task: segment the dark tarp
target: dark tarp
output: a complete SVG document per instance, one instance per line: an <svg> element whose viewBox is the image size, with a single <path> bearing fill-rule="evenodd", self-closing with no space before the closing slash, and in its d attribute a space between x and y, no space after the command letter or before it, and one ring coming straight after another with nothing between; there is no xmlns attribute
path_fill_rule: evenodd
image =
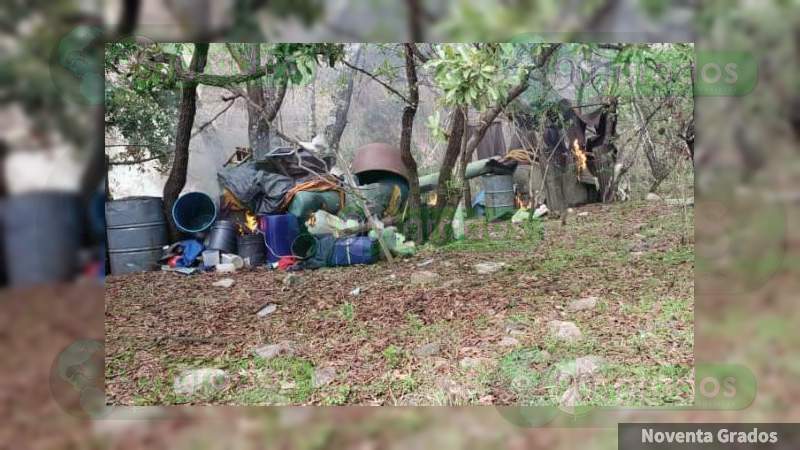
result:
<svg viewBox="0 0 800 450"><path fill-rule="evenodd" d="M228 189L241 203L256 214L271 214L279 211L279 206L284 196L295 184L294 179L287 176L256 169L255 163L249 162L239 166L225 167L218 172L218 179L220 184L224 189Z"/></svg>
<svg viewBox="0 0 800 450"><path fill-rule="evenodd" d="M263 158L256 162L256 168L265 171L284 175L292 178L298 181L304 181L308 178L315 178L317 174L327 174L327 167L324 161L308 150L303 148L280 147L274 149L263 155ZM310 172L303 168L307 168L314 172Z"/></svg>
<svg viewBox="0 0 800 450"><path fill-rule="evenodd" d="M333 235L328 234L316 236L313 238L316 240L313 255L307 259L300 262L299 265L305 269L316 269L331 266L331 260L336 240Z"/></svg>

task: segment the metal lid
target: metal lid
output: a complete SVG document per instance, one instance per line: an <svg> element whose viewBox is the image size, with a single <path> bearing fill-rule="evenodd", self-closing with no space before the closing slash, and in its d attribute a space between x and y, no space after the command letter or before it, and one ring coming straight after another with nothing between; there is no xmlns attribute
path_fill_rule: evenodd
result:
<svg viewBox="0 0 800 450"><path fill-rule="evenodd" d="M356 175L365 172L378 170L390 172L401 176L408 181L409 177L408 170L403 162L400 150L388 144L382 143L372 143L361 147L355 151L355 155L351 164L351 170Z"/></svg>

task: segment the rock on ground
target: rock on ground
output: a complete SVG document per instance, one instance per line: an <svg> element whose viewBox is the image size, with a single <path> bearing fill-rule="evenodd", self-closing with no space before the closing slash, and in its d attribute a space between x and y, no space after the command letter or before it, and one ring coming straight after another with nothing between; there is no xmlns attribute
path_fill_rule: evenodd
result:
<svg viewBox="0 0 800 450"><path fill-rule="evenodd" d="M461 368L466 370L489 366L493 364L493 362L491 359L482 357L464 357L459 361L459 365Z"/></svg>
<svg viewBox="0 0 800 450"><path fill-rule="evenodd" d="M605 365L605 361L602 357L590 355L578 358L575 361L575 367L577 375L586 374L594 374L598 371Z"/></svg>
<svg viewBox="0 0 800 450"><path fill-rule="evenodd" d="M294 273L288 273L283 279L282 281L285 287L292 287L298 285L301 281L301 276Z"/></svg>
<svg viewBox="0 0 800 450"><path fill-rule="evenodd" d="M439 274L429 271L416 271L411 274L410 283L416 285L426 285L436 283L441 278Z"/></svg>
<svg viewBox="0 0 800 450"><path fill-rule="evenodd" d="M192 396L204 392L213 392L221 389L225 387L229 380L229 376L224 370L213 368L203 368L199 369L193 369L184 371L175 379L173 388L175 393L179 395Z"/></svg>
<svg viewBox="0 0 800 450"><path fill-rule="evenodd" d="M277 310L277 305L272 303L265 305L261 310L258 311L257 316L262 317L264 317L271 314Z"/></svg>
<svg viewBox="0 0 800 450"><path fill-rule="evenodd" d="M562 396L559 403L560 407L565 408L570 412L580 403L581 399L579 391L577 386L572 386L566 390Z"/></svg>
<svg viewBox="0 0 800 450"><path fill-rule="evenodd" d="M290 341L282 341L276 344L269 344L260 346L255 349L254 353L261 358L268 359L274 358L281 355L290 356L294 354L294 344Z"/></svg>
<svg viewBox="0 0 800 450"><path fill-rule="evenodd" d="M431 342L433 343L428 343L421 346L416 349L414 353L420 357L427 357L437 355L440 351L440 344L436 342Z"/></svg>
<svg viewBox="0 0 800 450"><path fill-rule="evenodd" d="M559 381L567 381L573 378L579 379L595 375L605 364L605 361L602 357L589 355L589 356L582 357L558 365L557 370L557 377Z"/></svg>
<svg viewBox="0 0 800 450"><path fill-rule="evenodd" d="M453 403L459 403L465 400L469 397L469 393L466 388L462 386L458 383L448 378L441 378L436 381L436 387L445 393Z"/></svg>
<svg viewBox="0 0 800 450"><path fill-rule="evenodd" d="M657 201L661 200L661 197L657 194L651 192L646 195L646 200L649 201Z"/></svg>
<svg viewBox="0 0 800 450"><path fill-rule="evenodd" d="M212 286L216 287L229 288L234 285L234 280L230 278L224 278L220 280L213 283L212 282Z"/></svg>
<svg viewBox="0 0 800 450"><path fill-rule="evenodd" d="M334 367L323 367L315 370L313 377L313 384L315 388L321 387L329 384L334 381L336 377L336 373Z"/></svg>
<svg viewBox="0 0 800 450"><path fill-rule="evenodd" d="M549 327L550 335L560 340L568 342L573 342L579 340L582 336L582 334L578 327L572 322L554 320L549 323Z"/></svg>
<svg viewBox="0 0 800 450"><path fill-rule="evenodd" d="M501 346L515 346L519 345L519 341L515 338L510 336L506 336L501 339L498 344Z"/></svg>
<svg viewBox="0 0 800 450"><path fill-rule="evenodd" d="M474 265L474 269L480 274L490 274L496 272L500 270L508 264L501 262L485 262L483 263L479 263Z"/></svg>
<svg viewBox="0 0 800 450"><path fill-rule="evenodd" d="M575 312L585 310L593 309L597 304L598 298L594 296L590 296L570 302L567 307L568 311Z"/></svg>

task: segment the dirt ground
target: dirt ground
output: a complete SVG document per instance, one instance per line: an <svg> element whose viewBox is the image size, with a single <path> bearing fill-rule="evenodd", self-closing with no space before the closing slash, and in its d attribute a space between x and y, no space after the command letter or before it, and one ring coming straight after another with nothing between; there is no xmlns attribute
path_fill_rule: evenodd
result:
<svg viewBox="0 0 800 450"><path fill-rule="evenodd" d="M694 222L693 209L641 202L577 208L564 226L553 220L518 227L508 222L487 226L479 220L468 222L467 239L443 248L422 247L415 257L389 263L301 272L285 283L286 273L263 269L236 273L232 288L212 287L212 283L230 275L213 273L191 276L158 272L107 278L105 289L106 401L118 405L193 404L455 405L488 404L643 406L690 404L693 398L694 328ZM174 379L191 368L219 368L230 376L222 388L191 396L175 394ZM575 323L582 337L571 341L560 339L550 331L554 320ZM254 353L260 345L283 343L291 350L270 359ZM572 301L596 296L595 306L574 311ZM493 273L479 273L479 263L505 263ZM267 304L277 305L274 312L262 318L256 313Z"/></svg>

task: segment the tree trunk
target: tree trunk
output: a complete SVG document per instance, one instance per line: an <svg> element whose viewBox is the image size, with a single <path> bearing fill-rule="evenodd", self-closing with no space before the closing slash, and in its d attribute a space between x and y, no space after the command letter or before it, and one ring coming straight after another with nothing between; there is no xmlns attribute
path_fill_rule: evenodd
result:
<svg viewBox="0 0 800 450"><path fill-rule="evenodd" d="M401 156L409 175L408 219L404 230L411 239L418 243L423 242L423 226L421 214L421 203L417 163L414 158L411 150L413 125L419 102L418 80L416 70L416 64L412 44L404 44L406 73L409 95L409 102L405 107L402 115L400 144Z"/></svg>
<svg viewBox="0 0 800 450"><path fill-rule="evenodd" d="M313 139L317 133L317 119L316 96L316 83L317 81L316 76L310 85L310 98L309 102L310 110L310 114L307 134L309 139Z"/></svg>
<svg viewBox="0 0 800 450"><path fill-rule="evenodd" d="M276 81L268 78L258 78L247 83L246 92L248 99L247 105L248 119L248 139L254 156L262 155L269 151L271 146L270 131L271 123L275 118L281 106L287 90L287 81L284 77ZM242 74L250 73L253 67L261 67L261 44L255 43L248 44L227 44L228 50L238 66ZM244 45L244 52L240 52L238 45Z"/></svg>
<svg viewBox="0 0 800 450"><path fill-rule="evenodd" d="M457 176L456 184L461 184L462 188L462 197L464 200L464 213L467 218L471 215L471 189L469 181L466 178L466 167L472 159L472 154L466 151L466 142L474 130L473 128L469 126L469 115L465 119L465 138L462 142L462 146L464 147L460 158L459 169Z"/></svg>
<svg viewBox="0 0 800 450"><path fill-rule="evenodd" d="M466 113L464 108L455 109L454 121L460 116L460 132L456 138L451 132L448 142L448 146L440 173L437 189L437 224L434 233L433 241L440 245L446 243L450 237L451 223L464 192L461 185L457 184L448 190L453 166L458 158L459 153L466 153L468 160L486 134L489 127L504 108L526 90L529 82L527 75L520 83L512 88L501 102L480 115L478 119L478 127L472 135L466 136L466 130L465 117ZM461 147L461 138L467 139L463 151ZM452 161L449 161L448 157L452 157ZM442 198L443 194L447 198Z"/></svg>
<svg viewBox="0 0 800 450"><path fill-rule="evenodd" d="M692 117L686 127L682 136L683 139L686 144L689 154L690 158L694 161L694 144L695 134L694 117Z"/></svg>
<svg viewBox="0 0 800 450"><path fill-rule="evenodd" d="M598 179L598 189L601 201L605 203L613 201L614 199L617 182L614 178L614 167L617 161L616 148L613 141L616 134L617 114L617 99L612 97L601 118L602 140L600 144L592 149L593 158L592 161L593 166L592 169L594 174Z"/></svg>
<svg viewBox="0 0 800 450"><path fill-rule="evenodd" d="M91 153L86 167L81 175L80 186L80 192L81 196L84 200L88 200L98 189L103 176L107 176L107 171L105 147L105 129L104 110L102 106L94 107L93 115L95 131L94 141L92 141Z"/></svg>
<svg viewBox="0 0 800 450"><path fill-rule="evenodd" d="M181 92L181 99L175 140L175 148L172 166L163 190L164 210L169 227L171 240L176 240L178 236L178 231L173 220L171 212L174 204L185 185L189 158L189 147L196 110L197 84L192 82L184 82ZM197 73L203 72L206 64L209 44L205 43L197 43L190 64L190 71Z"/></svg>
<svg viewBox="0 0 800 450"><path fill-rule="evenodd" d="M105 197L106 201L111 201L112 199L110 188L110 169L111 171L110 159L108 155L105 155L105 172L106 174L104 180L104 187Z"/></svg>
<svg viewBox="0 0 800 450"><path fill-rule="evenodd" d="M444 244L449 240L452 233L451 223L456 210L449 207L453 202L452 197L460 197L461 186L451 186L452 172L462 148L461 144L465 131L465 108L459 107L452 111L447 146L442 164L439 173L435 211L433 215L435 219L435 226L431 240L438 244Z"/></svg>
<svg viewBox="0 0 800 450"><path fill-rule="evenodd" d="M455 199L442 199L442 194L446 195L449 190L446 188L450 181L453 166L458 156L461 145L460 141L464 134L465 125L464 120L464 110L460 108L455 111L454 121L461 115L460 131L457 137L451 132L448 142L448 146L445 156L445 161L439 174L439 179L437 189L437 224L433 240L438 244L446 243L449 237L447 232L455 214L455 208L444 208L445 203L458 206L463 191L460 186L455 186L454 193ZM513 86L499 103L481 114L478 119L478 128L468 139L464 152L471 155L484 137L489 127L497 117L505 108L528 88L530 72L528 72L517 85ZM544 68L548 60L561 45L556 44L549 47L538 56L537 68Z"/></svg>
<svg viewBox="0 0 800 450"><path fill-rule="evenodd" d="M641 129L641 137L643 145L643 151L646 157L653 179L648 192L654 192L662 182L666 179L672 169L658 158L656 147L651 138L648 127L649 123L642 109L637 103L638 99L634 99L632 105L638 125ZM652 114L646 116L651 118Z"/></svg>
<svg viewBox="0 0 800 450"><path fill-rule="evenodd" d="M5 167L5 163L8 152L8 146L5 140L0 139L0 199L5 198L8 194L8 187L7 183Z"/></svg>
<svg viewBox="0 0 800 450"><path fill-rule="evenodd" d="M545 196L548 209L556 215L561 216L564 214L567 207L567 200L563 189L565 172L564 163L561 158L562 146L560 145L549 151L553 154L548 154L545 159L544 178Z"/></svg>
<svg viewBox="0 0 800 450"><path fill-rule="evenodd" d="M334 105L324 130L325 139L329 149L334 152L338 152L340 141L347 124L347 120L353 91L355 70L347 70L342 73L341 78L337 81L338 85L332 97L333 106ZM363 45L358 44L351 59L356 66L363 52Z"/></svg>

